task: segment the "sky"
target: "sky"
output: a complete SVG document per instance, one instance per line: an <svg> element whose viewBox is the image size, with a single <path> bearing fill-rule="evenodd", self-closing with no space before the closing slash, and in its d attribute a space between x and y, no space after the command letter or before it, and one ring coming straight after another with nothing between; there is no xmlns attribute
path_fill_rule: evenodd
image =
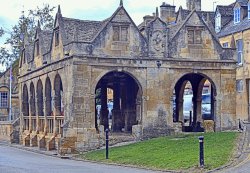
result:
<svg viewBox="0 0 250 173"><path fill-rule="evenodd" d="M4 0L0 0L1 7L0 14L0 27L3 27L5 30L10 31L13 25L17 23L19 16L21 16L23 10L27 15L28 9L34 9L38 6L42 6L42 5L47 3L51 5L56 7L60 5L63 16L71 18L75 18L85 20L103 20L111 16L118 7L121 0L52 0L10 0L8 1ZM123 0L123 4L125 8L128 12L131 17L137 25L141 23L143 16L151 14L155 11L156 7L160 6L164 0ZM218 5L227 5L236 1L234 0L202 0L202 11L211 11ZM177 11L180 5L186 9L186 0L165 0L166 3L175 5ZM3 44L5 40L8 35L6 34L0 41L0 46L4 46ZM56 9L53 15L55 16L57 10ZM0 69L1 71L1 64Z"/></svg>

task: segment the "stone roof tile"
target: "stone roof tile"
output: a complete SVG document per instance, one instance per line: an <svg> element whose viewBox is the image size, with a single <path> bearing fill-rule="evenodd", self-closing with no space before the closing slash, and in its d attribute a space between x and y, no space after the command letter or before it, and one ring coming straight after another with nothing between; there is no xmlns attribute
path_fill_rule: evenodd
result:
<svg viewBox="0 0 250 173"><path fill-rule="evenodd" d="M240 23L236 24L235 25L233 20L229 23L223 28L222 29L217 35L219 37L221 37L233 34L233 33L240 32L246 30L250 28L250 21L247 17L243 19Z"/></svg>
<svg viewBox="0 0 250 173"><path fill-rule="evenodd" d="M67 18L63 17L65 33L66 33L66 38L67 38L69 42L75 41L76 42L90 42L99 32L102 28L105 23L106 23L107 19L103 21L95 21L83 20Z"/></svg>

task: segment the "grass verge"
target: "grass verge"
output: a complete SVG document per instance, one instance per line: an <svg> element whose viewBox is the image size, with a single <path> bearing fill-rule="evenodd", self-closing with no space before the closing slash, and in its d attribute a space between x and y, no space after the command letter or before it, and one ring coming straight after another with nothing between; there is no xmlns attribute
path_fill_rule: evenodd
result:
<svg viewBox="0 0 250 173"><path fill-rule="evenodd" d="M168 170L179 170L197 168L199 161L199 145L198 138L201 134L189 134L187 135L183 135L167 137L162 137L140 142L126 146L110 148L109 157L108 161L105 158L105 150L101 150L89 152L82 155L79 157L89 160L111 163L116 163L120 164L133 165L141 167L157 169ZM221 132L217 133L207 133L203 134L204 138L205 168L210 170L221 166L227 163L231 158L238 134L239 133L233 132Z"/></svg>

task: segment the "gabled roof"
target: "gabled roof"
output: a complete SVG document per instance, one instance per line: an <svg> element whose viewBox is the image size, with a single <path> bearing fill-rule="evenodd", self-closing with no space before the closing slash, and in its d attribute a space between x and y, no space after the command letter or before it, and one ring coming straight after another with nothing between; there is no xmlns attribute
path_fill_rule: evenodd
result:
<svg viewBox="0 0 250 173"><path fill-rule="evenodd" d="M247 6L248 4L248 0L236 0L236 4L237 2L242 6Z"/></svg>
<svg viewBox="0 0 250 173"><path fill-rule="evenodd" d="M43 31L43 29L39 35L39 39L41 39L41 46L40 46L42 54L43 55L49 52L50 50L50 46L52 38L52 36L53 32L51 31Z"/></svg>
<svg viewBox="0 0 250 173"><path fill-rule="evenodd" d="M234 15L233 10L233 6L226 6L218 5L216 9L216 11L218 11L221 15L221 17L232 17Z"/></svg>
<svg viewBox="0 0 250 173"><path fill-rule="evenodd" d="M227 25L223 28L222 29L217 35L219 37L221 37L233 34L233 33L240 32L245 30L250 29L250 21L247 17L245 18L238 24L234 24L234 21L233 20Z"/></svg>
<svg viewBox="0 0 250 173"><path fill-rule="evenodd" d="M63 17L64 28L66 36L66 37L68 40L68 42L89 42L93 40L97 34L102 28L103 26L106 22L106 20L102 21L95 21L83 20L68 18Z"/></svg>

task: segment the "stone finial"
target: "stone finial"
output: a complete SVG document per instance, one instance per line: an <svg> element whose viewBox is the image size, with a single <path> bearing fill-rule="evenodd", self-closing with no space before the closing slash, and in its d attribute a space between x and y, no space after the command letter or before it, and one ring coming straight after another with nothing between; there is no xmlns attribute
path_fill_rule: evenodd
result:
<svg viewBox="0 0 250 173"><path fill-rule="evenodd" d="M123 6L123 0L120 0L120 6Z"/></svg>
<svg viewBox="0 0 250 173"><path fill-rule="evenodd" d="M156 7L156 17L159 17L159 14L158 7Z"/></svg>
<svg viewBox="0 0 250 173"><path fill-rule="evenodd" d="M58 9L57 13L60 14L61 14L61 10L60 5L58 5Z"/></svg>

